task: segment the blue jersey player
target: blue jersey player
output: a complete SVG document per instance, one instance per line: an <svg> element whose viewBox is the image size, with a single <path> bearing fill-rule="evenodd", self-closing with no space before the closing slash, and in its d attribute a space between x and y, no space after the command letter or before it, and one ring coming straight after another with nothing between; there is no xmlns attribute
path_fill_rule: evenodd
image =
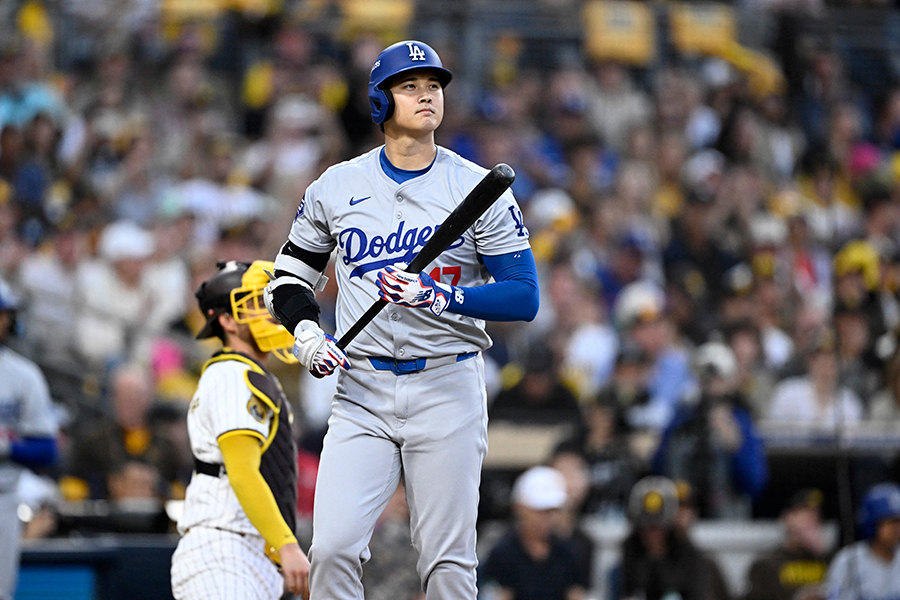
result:
<svg viewBox="0 0 900 600"><path fill-rule="evenodd" d="M58 427L54 413L47 383L40 369L35 363L7 347L3 342L12 334L18 303L9 285L0 279L0 600L12 600L18 574L20 523L17 514L18 505L17 482L24 469L49 466L56 459Z"/></svg>
<svg viewBox="0 0 900 600"><path fill-rule="evenodd" d="M427 599L476 599L476 521L481 465L487 449L487 419L483 353L492 343L484 328L485 320L532 320L537 313L539 293L535 265L521 211L508 191L435 261L419 274L403 269L444 220L488 171L435 144L434 134L444 114L444 90L452 76L433 49L419 41L404 41L385 48L374 64L368 85L372 116L385 133L385 145L329 169L307 189L287 240L275 261L275 279L268 285L267 302L271 312L295 335L294 356L315 375L324 376L341 367L316 485L313 540L310 550L312 599L363 600L361 573L374 523L403 477L410 509L412 542L418 553L417 567ZM322 274L333 251L339 292L336 305L337 333L343 333L380 297L390 302L343 353L317 323L319 309L313 293L325 282Z"/></svg>

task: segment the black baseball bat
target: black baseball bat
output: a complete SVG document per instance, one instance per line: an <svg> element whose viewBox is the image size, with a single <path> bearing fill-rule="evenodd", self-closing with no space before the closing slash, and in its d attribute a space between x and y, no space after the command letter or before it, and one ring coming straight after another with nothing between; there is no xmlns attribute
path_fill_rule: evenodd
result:
<svg viewBox="0 0 900 600"><path fill-rule="evenodd" d="M512 184L516 175L510 166L502 163L495 166L472 190L436 230L406 268L408 272L419 273L441 254L487 210ZM343 351L388 302L379 297L372 305L340 339L337 344Z"/></svg>

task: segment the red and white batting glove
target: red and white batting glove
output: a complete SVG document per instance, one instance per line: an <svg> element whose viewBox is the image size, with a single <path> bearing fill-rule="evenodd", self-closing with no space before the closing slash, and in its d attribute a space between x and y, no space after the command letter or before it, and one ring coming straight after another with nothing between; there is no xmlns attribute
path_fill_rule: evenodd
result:
<svg viewBox="0 0 900 600"><path fill-rule="evenodd" d="M428 307L435 315L439 316L449 304L449 299L452 293L452 288L448 285L437 282L424 272L416 274L402 270L406 265L402 263L395 266L388 266L378 271L376 276L380 297L388 302L409 307Z"/></svg>
<svg viewBox="0 0 900 600"><path fill-rule="evenodd" d="M337 345L337 340L332 336L324 332L313 320L303 320L297 326L294 332L295 340L292 352L299 362L304 366L315 376L320 378L331 374L339 366L349 370L350 364L345 353Z"/></svg>

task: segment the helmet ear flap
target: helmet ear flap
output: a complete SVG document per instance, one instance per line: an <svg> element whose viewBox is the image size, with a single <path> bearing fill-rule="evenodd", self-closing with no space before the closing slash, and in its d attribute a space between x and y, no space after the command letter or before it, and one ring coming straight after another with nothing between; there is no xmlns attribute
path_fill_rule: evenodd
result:
<svg viewBox="0 0 900 600"><path fill-rule="evenodd" d="M383 119L381 123L382 124L387 121L392 117L394 110L395 105L393 95L390 90L384 90L383 93L387 101L387 105Z"/></svg>
<svg viewBox="0 0 900 600"><path fill-rule="evenodd" d="M394 111L394 105L393 96L390 90L383 90L375 86L370 96L370 102L374 123L381 125L391 117Z"/></svg>

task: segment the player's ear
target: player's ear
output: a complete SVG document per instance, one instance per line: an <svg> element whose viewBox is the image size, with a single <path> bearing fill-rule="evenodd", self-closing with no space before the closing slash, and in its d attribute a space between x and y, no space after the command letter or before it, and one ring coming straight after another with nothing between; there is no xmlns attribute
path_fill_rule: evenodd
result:
<svg viewBox="0 0 900 600"><path fill-rule="evenodd" d="M227 334L236 334L238 330L238 325L232 314L228 311L224 311L217 316L218 322L223 331Z"/></svg>

